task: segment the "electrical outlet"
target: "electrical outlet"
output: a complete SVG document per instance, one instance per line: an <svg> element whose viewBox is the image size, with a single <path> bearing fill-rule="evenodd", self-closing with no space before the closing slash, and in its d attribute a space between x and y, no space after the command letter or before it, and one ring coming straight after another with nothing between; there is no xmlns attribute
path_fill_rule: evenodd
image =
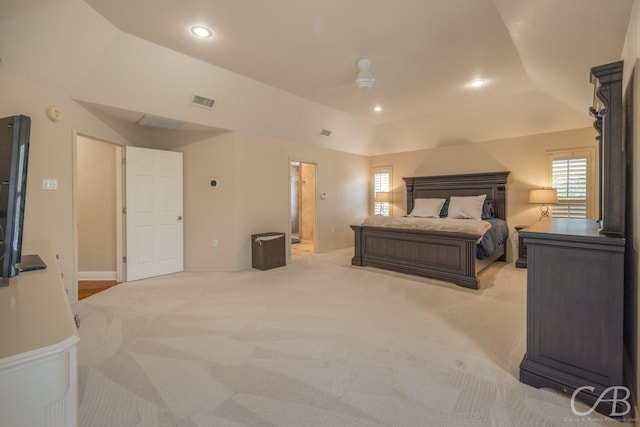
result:
<svg viewBox="0 0 640 427"><path fill-rule="evenodd" d="M218 245L218 241L217 239L213 239L212 241L212 245L213 247L217 247Z"/></svg>
<svg viewBox="0 0 640 427"><path fill-rule="evenodd" d="M42 180L42 188L45 190L57 190L57 179L50 179L46 178Z"/></svg>

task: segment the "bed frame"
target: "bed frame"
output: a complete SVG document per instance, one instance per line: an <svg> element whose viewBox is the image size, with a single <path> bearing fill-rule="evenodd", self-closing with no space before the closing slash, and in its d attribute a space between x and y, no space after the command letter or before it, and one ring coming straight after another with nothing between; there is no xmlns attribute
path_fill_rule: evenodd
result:
<svg viewBox="0 0 640 427"><path fill-rule="evenodd" d="M482 260L477 260L476 243L479 236L470 234L367 226L361 225L352 225L355 235L355 254L351 261L354 266L370 266L453 282L467 288L478 289L478 273L496 260L506 261L506 253L504 245L489 258ZM495 217L506 220L506 184L509 171L499 172L456 175L402 178L406 182L407 198L407 213L411 212L416 198L448 198L452 196L470 196L486 194L487 198L495 201Z"/></svg>

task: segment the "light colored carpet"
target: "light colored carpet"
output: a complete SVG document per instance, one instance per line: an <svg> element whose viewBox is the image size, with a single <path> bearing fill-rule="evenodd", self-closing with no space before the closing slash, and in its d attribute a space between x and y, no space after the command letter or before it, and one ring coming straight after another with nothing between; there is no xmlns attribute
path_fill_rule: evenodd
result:
<svg viewBox="0 0 640 427"><path fill-rule="evenodd" d="M525 350L525 306L526 270L515 269L513 264L497 263L481 274L482 290L467 290L447 283L350 265L351 249L293 259L286 267L265 271L251 270L234 273L183 273L123 284L86 299L72 307L81 319L79 351L79 426L185 426L525 426L612 425L597 413L576 420L567 397L518 383L518 367Z"/></svg>

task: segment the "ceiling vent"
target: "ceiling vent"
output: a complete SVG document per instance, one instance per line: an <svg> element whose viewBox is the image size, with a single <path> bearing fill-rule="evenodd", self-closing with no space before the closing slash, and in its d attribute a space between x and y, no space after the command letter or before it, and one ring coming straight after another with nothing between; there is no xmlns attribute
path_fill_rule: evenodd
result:
<svg viewBox="0 0 640 427"><path fill-rule="evenodd" d="M148 115L143 115L136 123L142 126L158 128L169 130L174 130L179 128L186 123L178 120L177 120L160 117L156 116Z"/></svg>
<svg viewBox="0 0 640 427"><path fill-rule="evenodd" d="M327 137L331 135L333 131L325 129L321 129L319 133L319 135Z"/></svg>
<svg viewBox="0 0 640 427"><path fill-rule="evenodd" d="M192 101L191 104L195 106L201 107L209 109L213 109L214 108L215 100L199 95L193 95Z"/></svg>

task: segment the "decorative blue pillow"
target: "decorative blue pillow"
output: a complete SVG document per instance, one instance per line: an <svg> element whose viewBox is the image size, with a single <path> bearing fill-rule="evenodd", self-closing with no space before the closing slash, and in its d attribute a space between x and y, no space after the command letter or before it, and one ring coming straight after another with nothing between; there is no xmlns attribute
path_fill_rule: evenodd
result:
<svg viewBox="0 0 640 427"><path fill-rule="evenodd" d="M495 217L495 201L493 200L485 200L483 206L482 219L491 219Z"/></svg>
<svg viewBox="0 0 640 427"><path fill-rule="evenodd" d="M448 215L448 210L450 201L448 200L446 200L443 205L440 212L440 218L446 218Z"/></svg>

